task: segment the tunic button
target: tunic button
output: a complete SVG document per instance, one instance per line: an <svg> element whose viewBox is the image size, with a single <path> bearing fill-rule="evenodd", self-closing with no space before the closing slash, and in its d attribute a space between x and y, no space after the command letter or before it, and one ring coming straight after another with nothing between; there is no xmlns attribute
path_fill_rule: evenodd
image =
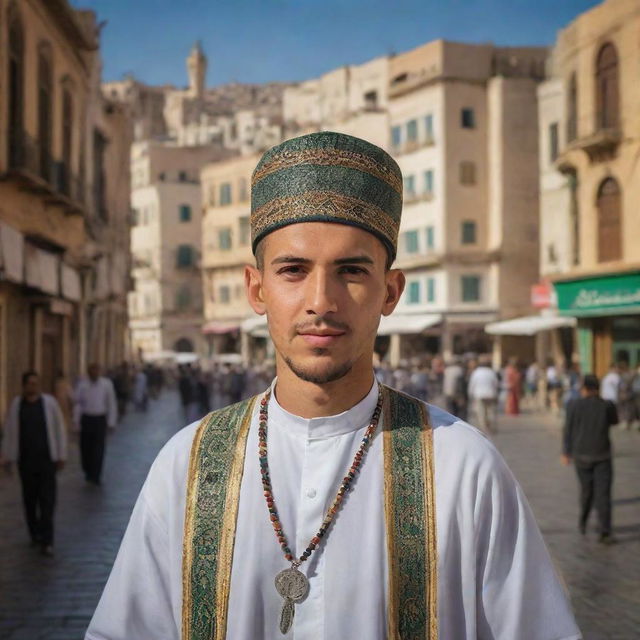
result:
<svg viewBox="0 0 640 640"><path fill-rule="evenodd" d="M314 498L316 495L316 490L312 488L311 488L307 490L306 494L308 498Z"/></svg>

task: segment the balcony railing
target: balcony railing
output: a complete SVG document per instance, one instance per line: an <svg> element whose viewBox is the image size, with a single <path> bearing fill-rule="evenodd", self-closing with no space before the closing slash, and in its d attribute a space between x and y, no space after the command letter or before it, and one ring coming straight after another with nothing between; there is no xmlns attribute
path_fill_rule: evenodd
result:
<svg viewBox="0 0 640 640"><path fill-rule="evenodd" d="M86 197L84 181L70 171L68 165L62 161L56 161L45 147L23 130L10 130L8 133L9 147L7 176L12 175L16 176L24 182L25 186L35 192L45 194L56 204L61 204L71 211L82 212L86 210Z"/></svg>

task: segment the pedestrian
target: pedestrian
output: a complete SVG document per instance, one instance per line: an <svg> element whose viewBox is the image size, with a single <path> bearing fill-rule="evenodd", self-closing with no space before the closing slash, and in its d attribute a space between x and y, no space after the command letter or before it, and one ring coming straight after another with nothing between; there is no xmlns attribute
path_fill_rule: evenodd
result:
<svg viewBox="0 0 640 640"><path fill-rule="evenodd" d="M630 369L628 363L623 361L619 366L619 373L620 379L618 387L618 414L621 426L625 430L631 429L632 425L636 418L636 401L633 387L635 372Z"/></svg>
<svg viewBox="0 0 640 640"><path fill-rule="evenodd" d="M116 395L118 408L118 419L120 420L124 417L131 394L131 375L129 365L126 361L123 361L117 369L113 377L114 390Z"/></svg>
<svg viewBox="0 0 640 640"><path fill-rule="evenodd" d="M591 509L594 503L598 515L600 528L600 542L609 544L615 541L612 536L611 515L611 493L613 472L611 444L609 435L610 427L618 422L616 407L610 400L603 399L599 393L600 384L597 377L590 373L583 378L582 397L569 403L564 425L562 462L568 466L573 460L580 486L580 506L579 529L582 534L586 533L588 520Z"/></svg>
<svg viewBox="0 0 640 640"><path fill-rule="evenodd" d="M146 412L148 404L148 377L146 372L142 368L138 368L135 374L134 379L133 397L134 405L137 411Z"/></svg>
<svg viewBox="0 0 640 640"><path fill-rule="evenodd" d="M130 521L110 577L86 636L87 640L210 638L261 640L281 637L378 640L401 638L578 639L580 634L526 499L496 449L476 429L416 399L376 383L371 362L380 316L391 314L403 295L405 275L393 267L400 224L402 177L398 165L386 152L358 138L322 131L288 141L267 152L253 173L250 226L256 266L245 266L246 297L255 313L268 316L278 375L264 394L216 412L175 435L155 460Z"/></svg>
<svg viewBox="0 0 640 640"><path fill-rule="evenodd" d="M67 433L71 435L73 424L73 415L74 397L72 387L63 371L59 371L56 380L54 390L54 396L60 408Z"/></svg>
<svg viewBox="0 0 640 640"><path fill-rule="evenodd" d="M508 415L519 415L520 411L520 401L522 381L522 376L518 368L517 358L510 358L506 367L504 375L506 391L505 413Z"/></svg>
<svg viewBox="0 0 640 640"><path fill-rule="evenodd" d="M560 413L560 399L562 391L562 384L558 370L558 368L554 362L550 361L545 372L547 399L548 405L551 410L556 413Z"/></svg>
<svg viewBox="0 0 640 640"><path fill-rule="evenodd" d="M618 365L616 363L612 363L607 374L603 377L600 390L602 398L611 402L617 407L619 399L619 394L621 378Z"/></svg>
<svg viewBox="0 0 640 640"><path fill-rule="evenodd" d="M469 399L473 404L476 417L479 423L479 427L487 434L494 434L497 430L497 407L499 388L500 384L497 376L490 365L490 356L484 355L478 359L478 365L473 371L469 379L468 392Z"/></svg>
<svg viewBox="0 0 640 640"><path fill-rule="evenodd" d="M529 408L534 410L538 409L540 370L538 363L534 360L527 368L525 374L525 390L527 401Z"/></svg>
<svg viewBox="0 0 640 640"><path fill-rule="evenodd" d="M64 468L67 455L67 430L61 410L55 398L41 392L40 377L34 370L22 375L22 394L12 401L5 420L2 447L2 460L9 473L16 461L21 482L24 509L32 547L39 547L44 555L52 556L54 540L54 514L56 498L56 474Z"/></svg>
<svg viewBox="0 0 640 640"><path fill-rule="evenodd" d="M462 386L461 382L464 376L464 372L459 360L453 359L447 363L444 370L443 379L443 391L445 399L447 411L456 416L460 416L463 400L461 396Z"/></svg>
<svg viewBox="0 0 640 640"><path fill-rule="evenodd" d="M107 430L116 428L118 413L117 402L113 385L109 378L101 376L101 368L99 364L93 363L88 366L88 377L80 381L76 393L75 418L76 426L80 431L80 441L81 463L86 481L96 486L100 486L105 449Z"/></svg>

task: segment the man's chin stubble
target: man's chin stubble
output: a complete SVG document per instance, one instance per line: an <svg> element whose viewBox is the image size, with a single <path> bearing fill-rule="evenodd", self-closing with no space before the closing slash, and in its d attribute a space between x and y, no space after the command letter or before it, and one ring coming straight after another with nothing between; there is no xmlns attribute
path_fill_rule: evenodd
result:
<svg viewBox="0 0 640 640"><path fill-rule="evenodd" d="M301 380L315 384L326 384L340 379L347 375L351 370L353 366L353 362L349 361L329 368L323 373L318 373L309 371L297 366L289 357L284 357L283 359L293 373ZM315 355L324 355L328 350L319 348L313 350Z"/></svg>

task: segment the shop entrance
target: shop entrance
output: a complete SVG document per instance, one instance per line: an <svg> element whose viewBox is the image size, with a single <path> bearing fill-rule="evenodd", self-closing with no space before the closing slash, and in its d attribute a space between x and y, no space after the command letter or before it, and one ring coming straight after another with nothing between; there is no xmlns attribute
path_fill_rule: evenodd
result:
<svg viewBox="0 0 640 640"><path fill-rule="evenodd" d="M640 364L640 317L636 316L618 317L613 319L612 326L612 357L614 362L626 362L630 368L637 368Z"/></svg>

